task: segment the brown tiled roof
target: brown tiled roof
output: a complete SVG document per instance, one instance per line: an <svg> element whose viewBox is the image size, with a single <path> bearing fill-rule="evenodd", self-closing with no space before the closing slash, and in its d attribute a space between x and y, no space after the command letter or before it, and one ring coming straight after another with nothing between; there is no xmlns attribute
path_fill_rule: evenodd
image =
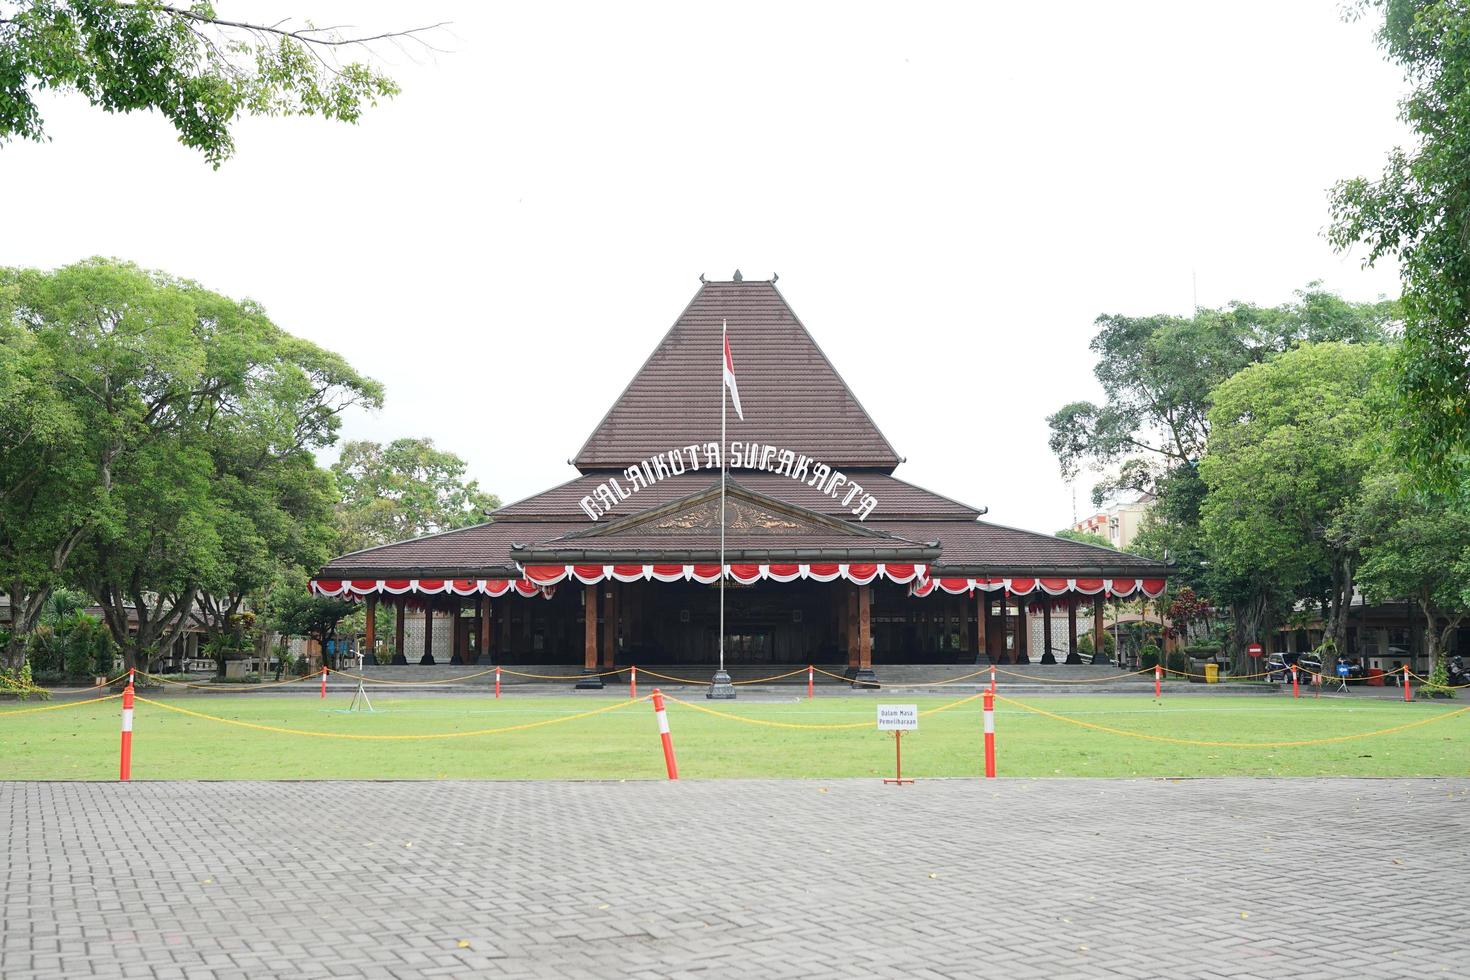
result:
<svg viewBox="0 0 1470 980"><path fill-rule="evenodd" d="M943 518L973 519L981 513L978 509L949 499L882 472L854 470L844 472L880 500L877 508L868 521L902 518L926 519ZM626 485L621 473L599 471L573 480L535 496L503 507L494 513L495 520L556 519L587 520L578 502L610 475L616 475ZM844 508L840 501L787 476L755 471L734 470L729 478L748 488L818 512L841 517L850 517L850 507ZM635 493L613 510L611 517L616 519L667 503L718 482L718 473L703 470L669 477Z"/></svg>
<svg viewBox="0 0 1470 980"><path fill-rule="evenodd" d="M728 521L724 545L727 561L932 561L938 554L937 546L897 535L885 528L838 519L732 482L726 490ZM560 562L707 561L719 559L719 493L717 483L663 505L647 509L621 519L598 523L533 546L517 556L524 562L539 564Z"/></svg>
<svg viewBox="0 0 1470 980"><path fill-rule="evenodd" d="M1108 548L980 521L958 522L914 522L900 521L880 522L878 526L905 537L922 536L929 540L938 539L942 547L941 557L935 562L934 574L995 574L1000 572L1065 577L1086 577L1092 574L1158 577L1167 575L1169 567L1165 563Z"/></svg>
<svg viewBox="0 0 1470 980"><path fill-rule="evenodd" d="M527 544L586 527L585 516L581 522L496 522L368 549L335 558L320 571L319 577L333 579L347 578L430 577L499 578L518 576L511 555L511 544Z"/></svg>
<svg viewBox="0 0 1470 980"><path fill-rule="evenodd" d="M745 417L742 422L731 409L728 414L728 440L759 442L813 457L835 468L869 467L891 471L901 460L775 287L770 281L704 283L573 460L581 471L628 466L651 455L687 445L719 440L722 392L721 320L728 320L730 344Z"/></svg>

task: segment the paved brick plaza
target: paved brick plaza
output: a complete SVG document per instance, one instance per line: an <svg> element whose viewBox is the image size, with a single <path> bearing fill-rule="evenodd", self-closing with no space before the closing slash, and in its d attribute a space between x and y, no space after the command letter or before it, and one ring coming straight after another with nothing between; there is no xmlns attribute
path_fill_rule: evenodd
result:
<svg viewBox="0 0 1470 980"><path fill-rule="evenodd" d="M258 783L0 784L0 812L6 823L0 977L30 977L549 976L1419 977L1470 973L1470 939L1461 914L1470 868L1470 780L929 781L898 789L870 781L625 783Z"/></svg>

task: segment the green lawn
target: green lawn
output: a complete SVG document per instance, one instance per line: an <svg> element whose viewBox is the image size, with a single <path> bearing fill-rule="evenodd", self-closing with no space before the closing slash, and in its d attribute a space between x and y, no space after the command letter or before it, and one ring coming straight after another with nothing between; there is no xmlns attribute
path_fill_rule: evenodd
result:
<svg viewBox="0 0 1470 980"><path fill-rule="evenodd" d="M259 731L183 715L139 702L135 726L133 776L138 779L493 778L663 778L663 765L652 707L645 701L589 717L527 730L430 741L337 740ZM1003 776L1464 775L1470 772L1470 712L1402 732L1346 742L1273 749L1178 746L1090 730L1001 703L997 708L998 769ZM954 702L952 696L829 697L791 703L723 702L718 709L749 718L793 724L863 723L857 730L804 730L750 725L670 703L669 716L682 778L881 776L893 772L893 737L873 731L875 702L919 702L922 711ZM1255 742L1310 739L1372 731L1443 715L1461 706L1361 699L1292 701L1289 697L1166 696L1160 704L1147 695L1035 697L1024 702L1080 721L1170 738ZM394 735L475 731L547 721L619 703L611 696L375 697L376 714L347 713L348 694L333 693L324 701L305 691L288 695L220 694L167 699L168 704L254 724L335 733ZM6 718L36 703L0 702L0 779L114 779L117 775L120 703L116 701ZM982 768L979 700L921 718L920 731L904 738L905 776L975 776Z"/></svg>

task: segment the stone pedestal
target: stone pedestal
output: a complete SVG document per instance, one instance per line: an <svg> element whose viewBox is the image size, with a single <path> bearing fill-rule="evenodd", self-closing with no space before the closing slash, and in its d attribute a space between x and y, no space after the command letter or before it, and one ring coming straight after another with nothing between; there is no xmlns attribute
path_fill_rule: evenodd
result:
<svg viewBox="0 0 1470 980"><path fill-rule="evenodd" d="M706 693L707 699L736 699L737 695L729 674L722 670L716 672Z"/></svg>

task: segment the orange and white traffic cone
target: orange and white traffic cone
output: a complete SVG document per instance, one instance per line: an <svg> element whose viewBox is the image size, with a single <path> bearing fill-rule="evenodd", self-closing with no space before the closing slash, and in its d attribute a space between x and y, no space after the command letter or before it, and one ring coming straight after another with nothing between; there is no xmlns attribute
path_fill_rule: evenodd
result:
<svg viewBox="0 0 1470 980"><path fill-rule="evenodd" d="M660 734L667 772L668 780L678 780L677 765L662 694L659 688L654 688L652 692L652 699Z"/></svg>
<svg viewBox="0 0 1470 980"><path fill-rule="evenodd" d="M996 762L994 720L994 694L986 690L983 698L985 778L996 778Z"/></svg>
<svg viewBox="0 0 1470 980"><path fill-rule="evenodd" d="M130 781L131 767L131 753L134 713L134 671L130 670L127 684L124 689L122 697L122 711L120 757L120 781Z"/></svg>

